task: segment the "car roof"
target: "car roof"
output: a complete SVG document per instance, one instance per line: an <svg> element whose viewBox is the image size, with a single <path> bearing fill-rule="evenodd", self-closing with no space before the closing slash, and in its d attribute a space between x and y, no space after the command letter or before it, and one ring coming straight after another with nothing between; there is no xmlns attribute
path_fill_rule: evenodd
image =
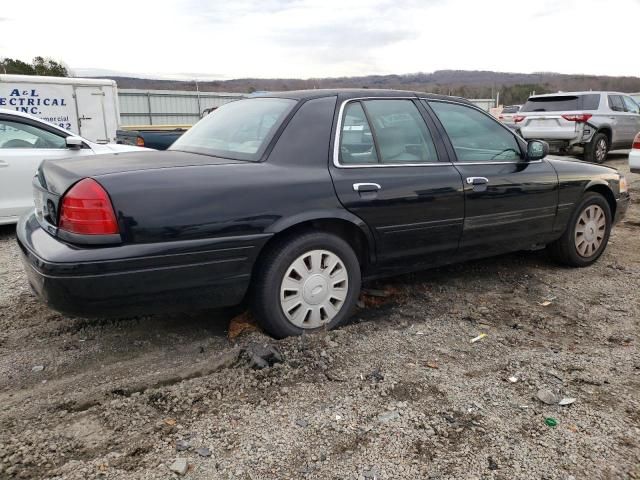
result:
<svg viewBox="0 0 640 480"><path fill-rule="evenodd" d="M529 99L534 98L541 98L559 96L574 96L592 94L606 94L619 95L623 95L627 96L632 94L622 92L610 91L574 91L570 92L558 92L546 94L533 95L529 97Z"/></svg>
<svg viewBox="0 0 640 480"><path fill-rule="evenodd" d="M354 89L344 88L342 89L317 89L267 92L257 92L249 95L249 98L287 98L297 100L305 100L333 96L340 96L346 98L363 98L378 97L382 98L389 97L415 97L431 99L448 100L452 100L474 106L470 101L464 98L421 92L404 90L382 89Z"/></svg>

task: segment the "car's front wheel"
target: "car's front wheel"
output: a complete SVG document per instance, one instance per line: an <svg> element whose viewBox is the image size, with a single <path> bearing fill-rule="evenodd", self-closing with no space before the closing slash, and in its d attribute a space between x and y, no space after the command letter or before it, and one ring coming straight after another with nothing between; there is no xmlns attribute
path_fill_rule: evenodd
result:
<svg viewBox="0 0 640 480"><path fill-rule="evenodd" d="M560 262L571 266L582 267L590 265L597 260L604 251L608 242L612 223L612 216L610 207L606 199L600 194L593 192L588 192L584 197L574 212L565 231L560 239L548 246L548 250L553 258Z"/></svg>
<svg viewBox="0 0 640 480"><path fill-rule="evenodd" d="M359 261L351 246L343 239L335 235L319 232L310 232L279 242L271 247L260 261L253 287L253 310L262 327L268 333L277 338L302 334L305 331L334 328L348 318L356 304L361 284L361 275Z"/></svg>

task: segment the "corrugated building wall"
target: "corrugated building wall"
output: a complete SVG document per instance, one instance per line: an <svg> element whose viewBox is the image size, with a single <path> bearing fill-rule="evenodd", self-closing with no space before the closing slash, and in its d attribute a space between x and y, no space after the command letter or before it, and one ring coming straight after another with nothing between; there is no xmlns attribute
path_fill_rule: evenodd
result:
<svg viewBox="0 0 640 480"><path fill-rule="evenodd" d="M200 119L204 110L208 108L217 107L234 100L245 97L247 95L235 93L204 92L160 90L119 89L118 93L120 109L120 120L122 126L135 125L193 125Z"/></svg>

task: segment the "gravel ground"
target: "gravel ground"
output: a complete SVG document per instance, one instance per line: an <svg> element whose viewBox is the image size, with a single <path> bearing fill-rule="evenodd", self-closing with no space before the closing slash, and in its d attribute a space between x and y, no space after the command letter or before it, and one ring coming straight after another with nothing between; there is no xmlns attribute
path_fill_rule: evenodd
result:
<svg viewBox="0 0 640 480"><path fill-rule="evenodd" d="M383 292L371 291L351 323L336 331L276 341L251 328L230 341L226 330L238 309L115 320L70 318L44 308L31 294L20 265L13 227L0 231L0 478L53 478L166 479L182 475L190 479L382 479L453 478L640 479L640 305L638 291L640 284L640 175L628 175L636 197L625 221L614 230L609 248L597 264L587 269L567 269L552 264L543 252L523 252L391 279L368 286ZM536 397L540 389L577 400L569 406L547 405ZM265 357L264 344L281 353L265 359L274 365L260 370L251 365ZM608 162L626 172L626 158L618 155ZM547 417L557 420L555 428L544 423ZM474 343L469 341L483 332L487 336Z"/></svg>

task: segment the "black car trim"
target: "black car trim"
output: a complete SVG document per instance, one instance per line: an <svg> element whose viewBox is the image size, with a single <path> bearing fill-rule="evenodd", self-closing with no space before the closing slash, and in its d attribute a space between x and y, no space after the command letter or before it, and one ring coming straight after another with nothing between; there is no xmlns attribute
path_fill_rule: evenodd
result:
<svg viewBox="0 0 640 480"><path fill-rule="evenodd" d="M459 218L440 220L407 224L378 227L378 230L385 234L391 234L404 232L418 230L425 230L435 228L450 226L457 226L463 224L464 220L464 216Z"/></svg>
<svg viewBox="0 0 640 480"><path fill-rule="evenodd" d="M540 218L554 217L556 214L556 206L551 207L547 207L530 209L526 209L496 214L490 214L470 217L466 217L464 221L464 228L467 230L497 226Z"/></svg>
<svg viewBox="0 0 640 480"><path fill-rule="evenodd" d="M33 265L30 266L40 274L45 277L55 279L72 278L76 279L85 278L95 278L119 276L124 275L140 273L151 271L178 270L186 268L197 267L207 265L213 265L232 262L242 262L248 260L248 257L236 257L238 258L223 259L207 261L199 261L192 263L188 263L176 265L154 266L150 267L106 272L79 274L72 273L66 274L58 274L48 273L40 269ZM236 275L232 278L241 278L248 277L249 273ZM32 255L42 261L39 257L32 252L28 252Z"/></svg>
<svg viewBox="0 0 640 480"><path fill-rule="evenodd" d="M93 245L108 244L118 244L122 242L122 238L119 233L115 234L93 235L81 234L70 232L56 227L56 235L61 239L73 243Z"/></svg>

